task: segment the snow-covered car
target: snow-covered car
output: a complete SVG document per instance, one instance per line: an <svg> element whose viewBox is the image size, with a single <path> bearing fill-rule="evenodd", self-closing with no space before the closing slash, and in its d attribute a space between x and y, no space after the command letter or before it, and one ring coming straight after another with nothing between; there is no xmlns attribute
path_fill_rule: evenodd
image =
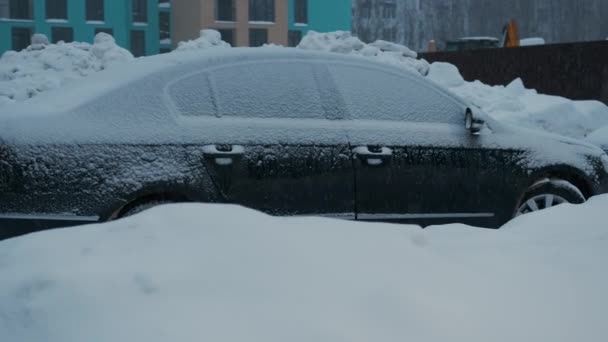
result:
<svg viewBox="0 0 608 342"><path fill-rule="evenodd" d="M48 228L116 219L162 203L187 201L236 203L275 215L317 215L352 219L427 224L461 222L487 227L499 227L515 216L566 202L579 203L606 190L608 158L598 147L568 138L514 129L495 122L439 86L414 73L351 56L278 48L248 49L235 48L206 52L185 52L148 58L91 76L86 84L75 82L62 90L45 93L18 107L8 107L0 122L0 235L5 237Z"/></svg>
<svg viewBox="0 0 608 342"><path fill-rule="evenodd" d="M598 146L608 153L608 126L604 127L602 127L594 131L590 134L587 136L585 140L589 142Z"/></svg>

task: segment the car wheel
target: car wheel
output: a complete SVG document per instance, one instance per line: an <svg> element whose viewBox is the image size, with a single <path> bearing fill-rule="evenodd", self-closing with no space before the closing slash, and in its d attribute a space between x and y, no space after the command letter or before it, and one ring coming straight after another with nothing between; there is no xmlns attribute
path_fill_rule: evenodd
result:
<svg viewBox="0 0 608 342"><path fill-rule="evenodd" d="M171 201L165 200L152 200L154 201L149 201L133 205L133 206L125 208L125 210L118 217L121 218L129 217L147 210L160 205L175 203Z"/></svg>
<svg viewBox="0 0 608 342"><path fill-rule="evenodd" d="M514 216L517 217L529 213L553 207L565 203L576 204L580 204L586 201L585 197L579 189L568 181L557 179L549 179L547 178L536 183L527 191L519 205L517 210Z"/></svg>

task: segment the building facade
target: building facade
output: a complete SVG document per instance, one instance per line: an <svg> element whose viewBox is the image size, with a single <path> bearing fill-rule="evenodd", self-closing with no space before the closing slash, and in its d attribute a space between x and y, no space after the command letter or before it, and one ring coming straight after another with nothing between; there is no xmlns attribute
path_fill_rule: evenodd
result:
<svg viewBox="0 0 608 342"><path fill-rule="evenodd" d="M500 38L503 26L512 18L518 22L521 37L542 37L549 43L554 43L597 40L604 40L608 35L608 0L426 0L353 0L353 32L366 42L381 39L397 42L419 51L425 50L430 40L436 40L441 48L447 41L469 36L487 36Z"/></svg>
<svg viewBox="0 0 608 342"><path fill-rule="evenodd" d="M92 42L97 32L105 32L113 35L116 40L117 44L130 50L135 56L150 55L170 50L171 43L170 20L171 0L0 0L0 53L9 50L20 50L30 45L30 37L35 33L45 34L51 42L57 42L61 40L66 42L75 41Z"/></svg>
<svg viewBox="0 0 608 342"><path fill-rule="evenodd" d="M217 29L222 35L222 39L234 46L260 46L264 44L297 45L304 34L310 30L320 31L351 30L352 7L351 0L200 0L173 0L172 10L174 46L180 41L197 38L201 29Z"/></svg>

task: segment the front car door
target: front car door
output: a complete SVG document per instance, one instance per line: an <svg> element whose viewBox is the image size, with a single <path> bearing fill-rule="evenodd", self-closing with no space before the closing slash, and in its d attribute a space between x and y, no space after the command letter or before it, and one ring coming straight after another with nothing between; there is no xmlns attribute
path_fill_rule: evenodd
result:
<svg viewBox="0 0 608 342"><path fill-rule="evenodd" d="M321 215L354 218L354 171L345 127L329 119L317 78L317 65L306 61L265 59L221 65L183 80L184 87L190 90L202 84L208 92L201 110L192 108L193 103L184 103L185 111L194 113L181 119L184 126L199 125L206 142L201 148L205 161L205 165L226 202L239 204L275 215Z"/></svg>
<svg viewBox="0 0 608 342"><path fill-rule="evenodd" d="M492 137L484 135L474 136L464 128L465 104L425 80L421 76L373 65L334 64L329 66L333 78L351 117L349 125L349 139L355 154L357 219L394 222L417 223L424 225L454 222L462 222L484 226L496 226L504 185L503 151L490 148Z"/></svg>

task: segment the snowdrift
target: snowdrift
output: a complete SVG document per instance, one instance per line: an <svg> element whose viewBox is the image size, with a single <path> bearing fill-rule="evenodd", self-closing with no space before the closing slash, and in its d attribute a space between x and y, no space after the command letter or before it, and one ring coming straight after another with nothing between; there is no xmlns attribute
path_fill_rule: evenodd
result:
<svg viewBox="0 0 608 342"><path fill-rule="evenodd" d="M88 342L103 341L349 341L565 341L605 341L608 337L604 314L608 303L608 275L604 271L608 253L608 232L604 221L608 195L579 206L567 205L520 217L498 231L455 225L423 229L413 226L362 223L316 218L276 218L235 206L191 204L162 206L124 220L99 225L50 231L0 242L0 272L5 275L0 279L0 336L7 341Z"/></svg>
<svg viewBox="0 0 608 342"><path fill-rule="evenodd" d="M68 43L48 44L48 40L42 35L36 35L33 45L19 52L11 51L4 53L0 59L0 106L7 103L24 101L46 91L61 87L76 80L85 78L91 74L109 68L114 65L130 62L134 57L129 51L118 46L113 37L105 33L97 33L93 44L78 42Z"/></svg>

